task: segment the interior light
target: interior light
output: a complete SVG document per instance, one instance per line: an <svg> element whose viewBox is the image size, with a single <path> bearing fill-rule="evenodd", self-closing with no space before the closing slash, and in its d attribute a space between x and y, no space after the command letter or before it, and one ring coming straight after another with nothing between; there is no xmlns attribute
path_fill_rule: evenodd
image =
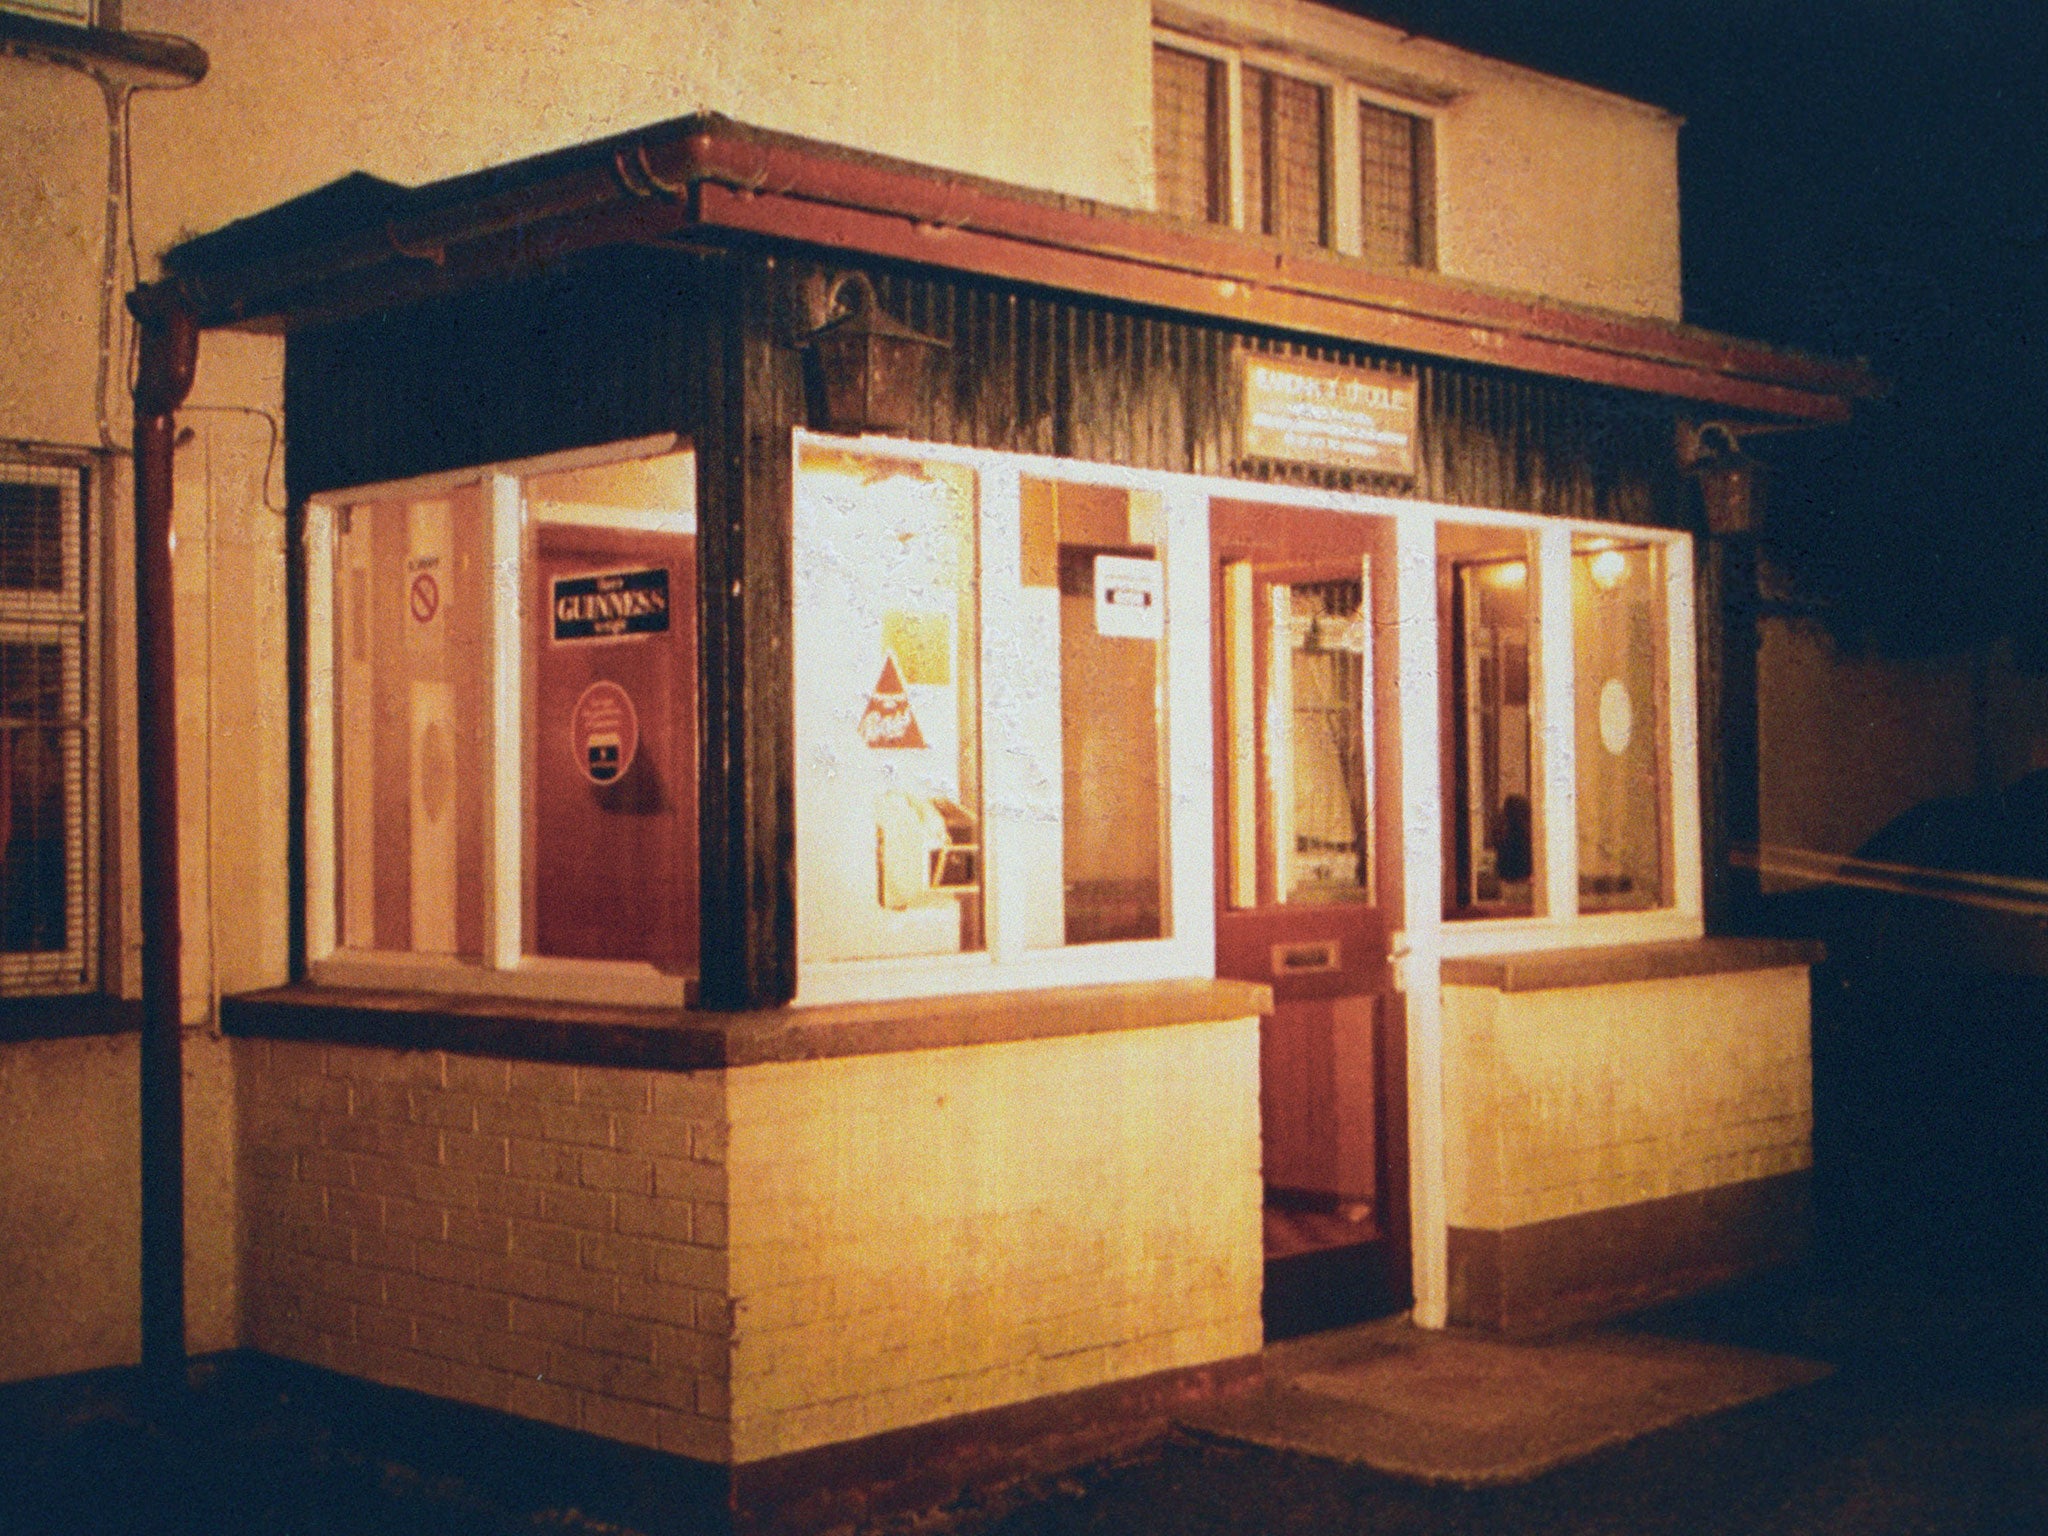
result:
<svg viewBox="0 0 2048 1536"><path fill-rule="evenodd" d="M1590 568L1592 578L1596 586L1602 590L1612 590L1622 579L1626 572L1627 562L1625 554L1619 549L1610 547L1599 550L1593 557Z"/></svg>
<svg viewBox="0 0 2048 1536"><path fill-rule="evenodd" d="M1483 579L1490 585L1501 588L1515 589L1525 586L1527 581L1527 563L1518 559L1488 564L1483 569Z"/></svg>

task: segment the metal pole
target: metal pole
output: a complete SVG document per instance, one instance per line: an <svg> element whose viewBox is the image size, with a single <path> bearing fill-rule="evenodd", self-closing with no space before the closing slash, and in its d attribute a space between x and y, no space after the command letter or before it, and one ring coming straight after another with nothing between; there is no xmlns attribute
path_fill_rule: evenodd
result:
<svg viewBox="0 0 2048 1536"><path fill-rule="evenodd" d="M181 954L173 561L173 461L175 413L192 385L199 336L195 315L179 294L162 284L138 289L128 300L140 326L139 370L134 389L134 443L140 848L143 1009L140 1061L142 1363L146 1385L167 1395L183 1388L186 1369Z"/></svg>

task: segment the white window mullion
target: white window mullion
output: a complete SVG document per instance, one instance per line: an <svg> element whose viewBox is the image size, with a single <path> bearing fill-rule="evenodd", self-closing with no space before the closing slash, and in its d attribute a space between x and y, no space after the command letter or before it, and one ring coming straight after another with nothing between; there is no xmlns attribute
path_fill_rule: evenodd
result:
<svg viewBox="0 0 2048 1536"><path fill-rule="evenodd" d="M1362 244L1361 221L1361 180L1358 94L1354 88L1340 82L1332 84L1329 91L1330 143L1327 154L1331 180L1331 238L1333 247L1342 253L1359 254Z"/></svg>
<svg viewBox="0 0 2048 1536"><path fill-rule="evenodd" d="M1247 228L1248 214L1244 198L1243 72L1240 60L1233 55L1226 62L1224 70L1225 90L1225 131L1228 219L1233 228Z"/></svg>
<svg viewBox="0 0 2048 1536"><path fill-rule="evenodd" d="M523 648L522 589L524 521L521 482L507 473L490 475L491 604L488 621L491 667L489 764L492 782L484 946L487 964L500 971L517 968L522 954L524 819L522 809L523 775Z"/></svg>
<svg viewBox="0 0 2048 1536"><path fill-rule="evenodd" d="M307 503L304 530L304 555L306 571L307 646L305 717L306 839L306 957L309 963L326 959L337 948L337 831L335 811L335 773L334 508L326 502Z"/></svg>
<svg viewBox="0 0 2048 1536"><path fill-rule="evenodd" d="M1012 465L991 464L980 468L981 496L979 535L982 693L983 699L983 885L987 951L995 962L1015 962L1026 950L1031 893L1027 884L1031 819L1027 810L1030 755L1014 734L1024 711L1007 696L1026 681L1015 675L1017 658L1025 652L1026 638L1018 622L1021 609L1021 473Z"/></svg>
<svg viewBox="0 0 2048 1536"><path fill-rule="evenodd" d="M1693 548L1689 537L1677 537L1663 545L1664 605L1667 645L1665 696L1668 752L1673 883L1671 893L1675 908L1681 914L1697 919L1703 911L1696 679Z"/></svg>
<svg viewBox="0 0 2048 1536"><path fill-rule="evenodd" d="M1225 770L1229 805L1227 895L1230 907L1244 910L1258 905L1257 867L1258 724L1256 714L1254 586L1252 562L1240 559L1227 562L1223 569L1223 640L1226 659L1226 737L1230 755Z"/></svg>
<svg viewBox="0 0 2048 1536"><path fill-rule="evenodd" d="M1167 696L1165 713L1166 739L1168 932L1177 953L1191 958L1203 974L1213 968L1215 919L1215 772L1212 739L1211 603L1207 496L1180 485L1164 495L1164 577Z"/></svg>
<svg viewBox="0 0 2048 1536"><path fill-rule="evenodd" d="M1571 573L1572 529L1554 522L1539 529L1536 540L1535 619L1531 662L1535 673L1536 715L1534 735L1539 756L1535 820L1540 831L1538 876L1542 892L1539 913L1553 920L1569 919L1577 913L1578 880L1576 731Z"/></svg>
<svg viewBox="0 0 2048 1536"><path fill-rule="evenodd" d="M1418 512L1397 516L1394 605L1400 726L1401 926L1390 942L1397 986L1405 992L1410 1220L1414 1321L1422 1327L1443 1327L1448 1311L1446 1134L1443 1099L1444 1071L1440 985L1442 945L1443 809L1439 754L1437 564L1436 526L1429 514Z"/></svg>

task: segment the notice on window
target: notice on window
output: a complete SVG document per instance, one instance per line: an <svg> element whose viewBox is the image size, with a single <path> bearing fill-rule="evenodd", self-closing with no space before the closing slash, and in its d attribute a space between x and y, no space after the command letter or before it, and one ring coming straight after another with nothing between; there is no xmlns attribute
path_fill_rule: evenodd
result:
<svg viewBox="0 0 2048 1536"><path fill-rule="evenodd" d="M1162 567L1158 560L1103 554L1095 557L1094 583L1096 630L1099 636L1158 640L1163 636Z"/></svg>
<svg viewBox="0 0 2048 1536"><path fill-rule="evenodd" d="M1385 372L1303 360L1244 355L1240 360L1242 441L1245 457L1413 478L1416 460L1417 388L1415 379Z"/></svg>
<svg viewBox="0 0 2048 1536"><path fill-rule="evenodd" d="M663 632L670 628L669 571L665 566L654 568L556 578L551 585L552 638L557 642L599 640Z"/></svg>

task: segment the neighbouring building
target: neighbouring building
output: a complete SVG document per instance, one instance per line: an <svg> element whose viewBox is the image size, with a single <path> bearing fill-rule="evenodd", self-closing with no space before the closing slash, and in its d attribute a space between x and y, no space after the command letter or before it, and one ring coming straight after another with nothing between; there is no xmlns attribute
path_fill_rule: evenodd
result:
<svg viewBox="0 0 2048 1536"><path fill-rule="evenodd" d="M0 6L8 306L0 358L0 617L6 835L0 1130L0 1379L234 1349L687 1458L752 1522L818 1514L843 1484L906 1486L933 1443L1008 1455L1073 1406L1140 1419L1253 1374L1264 1338L1409 1307L1424 1326L1548 1328L1712 1284L1797 1250L1810 1168L1809 949L1716 933L1741 890L1728 851L1759 838L1758 652L1743 429L1844 421L1868 375L1680 323L1675 119L1660 110L1296 1L842 5L391 8L130 1L118 19ZM135 287L134 421L124 317L106 299Z"/></svg>

